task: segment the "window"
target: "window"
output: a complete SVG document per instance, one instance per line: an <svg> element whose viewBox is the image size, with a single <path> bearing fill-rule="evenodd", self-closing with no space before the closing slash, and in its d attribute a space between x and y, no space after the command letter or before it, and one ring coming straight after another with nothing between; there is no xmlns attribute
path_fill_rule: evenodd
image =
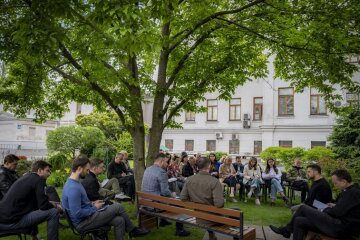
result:
<svg viewBox="0 0 360 240"><path fill-rule="evenodd" d="M76 103L76 114L81 114L82 108L81 110L82 106L80 103Z"/></svg>
<svg viewBox="0 0 360 240"><path fill-rule="evenodd" d="M310 89L310 114L313 115L322 115L326 114L326 108L325 99L323 95L316 90L314 89Z"/></svg>
<svg viewBox="0 0 360 240"><path fill-rule="evenodd" d="M185 121L195 121L195 112L185 112Z"/></svg>
<svg viewBox="0 0 360 240"><path fill-rule="evenodd" d="M292 148L292 141L288 141L280 140L279 143L279 147Z"/></svg>
<svg viewBox="0 0 360 240"><path fill-rule="evenodd" d="M36 128L34 127L29 127L29 138L30 140L34 140L35 138L36 132Z"/></svg>
<svg viewBox="0 0 360 240"><path fill-rule="evenodd" d="M348 58L348 62L351 63L359 63L360 61L360 56L354 56L350 55Z"/></svg>
<svg viewBox="0 0 360 240"><path fill-rule="evenodd" d="M216 151L216 140L206 140L206 151Z"/></svg>
<svg viewBox="0 0 360 240"><path fill-rule="evenodd" d="M263 98L261 97L254 97L253 104L253 120L262 120L263 104Z"/></svg>
<svg viewBox="0 0 360 240"><path fill-rule="evenodd" d="M194 140L185 140L185 151L194 151Z"/></svg>
<svg viewBox="0 0 360 240"><path fill-rule="evenodd" d="M316 146L326 147L326 141L311 141L311 148L318 147Z"/></svg>
<svg viewBox="0 0 360 240"><path fill-rule="evenodd" d="M360 94L356 93L347 93L346 96L346 100L349 105L354 107L355 106L360 106Z"/></svg>
<svg viewBox="0 0 360 240"><path fill-rule="evenodd" d="M278 114L281 115L293 115L294 113L294 92L293 88L279 88L278 94Z"/></svg>
<svg viewBox="0 0 360 240"><path fill-rule="evenodd" d="M217 100L207 100L207 120L210 121L217 121Z"/></svg>
<svg viewBox="0 0 360 240"><path fill-rule="evenodd" d="M262 150L262 141L254 141L254 155L260 155L260 154Z"/></svg>
<svg viewBox="0 0 360 240"><path fill-rule="evenodd" d="M232 121L241 120L241 99L239 98L234 98L236 99L231 99L229 103L229 120Z"/></svg>
<svg viewBox="0 0 360 240"><path fill-rule="evenodd" d="M169 151L173 151L173 139L165 139L165 147L169 149Z"/></svg>
<svg viewBox="0 0 360 240"><path fill-rule="evenodd" d="M240 142L239 140L229 140L229 154L239 154L239 150Z"/></svg>

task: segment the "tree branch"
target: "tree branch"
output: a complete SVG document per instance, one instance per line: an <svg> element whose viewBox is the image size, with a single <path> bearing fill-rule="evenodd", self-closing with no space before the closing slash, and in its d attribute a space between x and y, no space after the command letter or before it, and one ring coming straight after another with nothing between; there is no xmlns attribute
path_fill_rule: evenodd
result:
<svg viewBox="0 0 360 240"><path fill-rule="evenodd" d="M81 80L73 76L66 73L57 66L52 66L49 62L45 61L44 60L44 64L51 68L53 70L58 73L63 77L69 80L75 84L81 85L84 83Z"/></svg>
<svg viewBox="0 0 360 240"><path fill-rule="evenodd" d="M192 46L184 55L180 60L178 63L170 76L168 81L166 85L166 89L168 89L172 84L175 81L176 77L183 67L186 61L193 51L206 39L210 36L210 34L220 28L222 27L218 26L216 27L211 29L199 38Z"/></svg>
<svg viewBox="0 0 360 240"><path fill-rule="evenodd" d="M258 0L251 2L248 4L239 8L233 10L223 11L217 12L206 17L199 21L192 29L188 29L180 32L173 36L172 38L173 40L180 36L184 33L186 32L186 34L177 42L169 48L169 52L170 52L174 49L180 44L194 32L199 28L205 24L209 22L219 16L230 14L238 13L249 8L257 5L261 3L265 2L265 0Z"/></svg>

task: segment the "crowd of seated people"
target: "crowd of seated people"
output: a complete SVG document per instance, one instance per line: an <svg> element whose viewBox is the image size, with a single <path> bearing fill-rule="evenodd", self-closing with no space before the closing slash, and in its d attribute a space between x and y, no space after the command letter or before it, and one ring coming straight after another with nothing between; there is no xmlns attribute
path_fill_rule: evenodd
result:
<svg viewBox="0 0 360 240"><path fill-rule="evenodd" d="M58 240L59 216L66 210L74 226L80 231L85 231L90 229L108 225L114 227L115 239L124 239L126 231L131 236L141 236L147 234L148 230L136 227L131 222L124 208L118 202L108 201L112 199L123 200L127 198L134 200L135 196L135 181L132 170L128 161L128 155L126 151L121 151L109 165L107 175L109 179L102 183L96 177L105 171L104 161L100 159L90 159L81 155L73 160L71 174L63 188L62 200L61 204L57 194L57 200L53 201L47 191L53 188L46 186L46 180L51 173L52 165L44 161L35 161L30 173L20 177L16 176L16 166L19 159L14 155L5 156L4 163L0 168L0 190L2 199L0 203L0 231L12 229L32 228L32 239L37 239L37 225L43 222L48 221L47 227L48 239ZM270 206L274 206L278 193L287 204L288 200L281 182L282 174L278 168L274 159L267 159L266 166L263 171L256 157L251 157L248 162L238 155L234 162L231 156L225 155L218 161L215 154L204 155L200 153L190 156L184 151L181 155L160 153L153 166L146 169L143 178L141 191L163 196L174 197L185 196L183 191L189 191L190 185L186 186L188 180L202 179L204 186L208 183L204 180L210 177L220 184L216 188L217 198L221 197L225 202L226 196L221 196L219 186L224 192L224 185L228 185L230 201L235 202L236 189L247 190L245 202L254 195L256 205L260 205L260 198L262 187L268 186L270 190ZM359 187L351 181L351 176L346 172L333 172L333 184L342 191L341 197L333 204L331 188L328 182L321 174L321 167L315 164L302 168L300 159L294 159L294 165L289 171L288 176L289 186L294 187L301 191L301 205L290 206L294 214L290 223L283 227L270 226L273 231L287 237L294 233L294 239L301 239L308 230L326 233L331 236L342 236L352 226L359 221L359 212L360 202ZM311 210L318 201L329 205L324 211L324 215L317 215ZM184 237L189 236L190 232L184 228L183 224L177 222L175 235ZM332 222L334 229L329 230L325 225L314 223L312 216L319 219ZM196 199L196 195L188 193L182 200L189 200ZM164 219L160 219L160 226L166 226L172 223ZM197 178L192 177L198 174L203 174ZM192 188L198 186L194 182ZM345 193L351 189L351 194ZM312 183L309 188L309 179ZM209 235L214 236L210 230ZM350 204L350 198L354 199ZM129 197L124 194L123 189Z"/></svg>

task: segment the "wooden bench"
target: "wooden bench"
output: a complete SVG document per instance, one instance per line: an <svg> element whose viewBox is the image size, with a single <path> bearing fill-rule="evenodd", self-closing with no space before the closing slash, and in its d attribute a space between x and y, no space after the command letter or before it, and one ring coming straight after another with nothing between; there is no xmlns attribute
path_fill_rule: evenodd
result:
<svg viewBox="0 0 360 240"><path fill-rule="evenodd" d="M247 227L243 225L243 212L238 210L223 208L218 208L213 206L184 201L176 199L149 194L141 192L137 192L137 200L139 212L139 226L144 227L149 229L158 227L158 217L164 218L187 224L238 238L241 240L256 240L256 233L255 228ZM213 222L215 224L201 224L196 221L196 218ZM146 208L157 209L155 212Z"/></svg>

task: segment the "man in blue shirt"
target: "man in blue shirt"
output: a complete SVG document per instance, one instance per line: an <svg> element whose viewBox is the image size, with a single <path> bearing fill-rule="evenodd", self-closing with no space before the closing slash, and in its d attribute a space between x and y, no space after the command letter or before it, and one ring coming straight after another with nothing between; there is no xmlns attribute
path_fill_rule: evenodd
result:
<svg viewBox="0 0 360 240"><path fill-rule="evenodd" d="M167 197L176 197L176 193L169 190L168 179L166 170L168 166L166 155L162 153L159 153L156 158L154 164L146 169L144 173L142 182L141 191L147 193ZM190 235L190 232L184 229L183 224L176 222L176 235L181 236L186 236ZM160 219L160 226L165 226L171 223L164 219Z"/></svg>
<svg viewBox="0 0 360 240"><path fill-rule="evenodd" d="M99 200L92 202L88 199L85 189L79 181L80 179L85 177L89 172L90 167L89 160L86 156L82 155L76 158L75 158L72 164L72 173L63 187L62 203L76 229L81 232L97 228L108 225L114 226L115 240L125 239L125 232L129 232L130 236L138 236L147 234L149 231L145 229L134 227L123 207L119 204L115 203L111 205L103 205L105 204L103 200Z"/></svg>

